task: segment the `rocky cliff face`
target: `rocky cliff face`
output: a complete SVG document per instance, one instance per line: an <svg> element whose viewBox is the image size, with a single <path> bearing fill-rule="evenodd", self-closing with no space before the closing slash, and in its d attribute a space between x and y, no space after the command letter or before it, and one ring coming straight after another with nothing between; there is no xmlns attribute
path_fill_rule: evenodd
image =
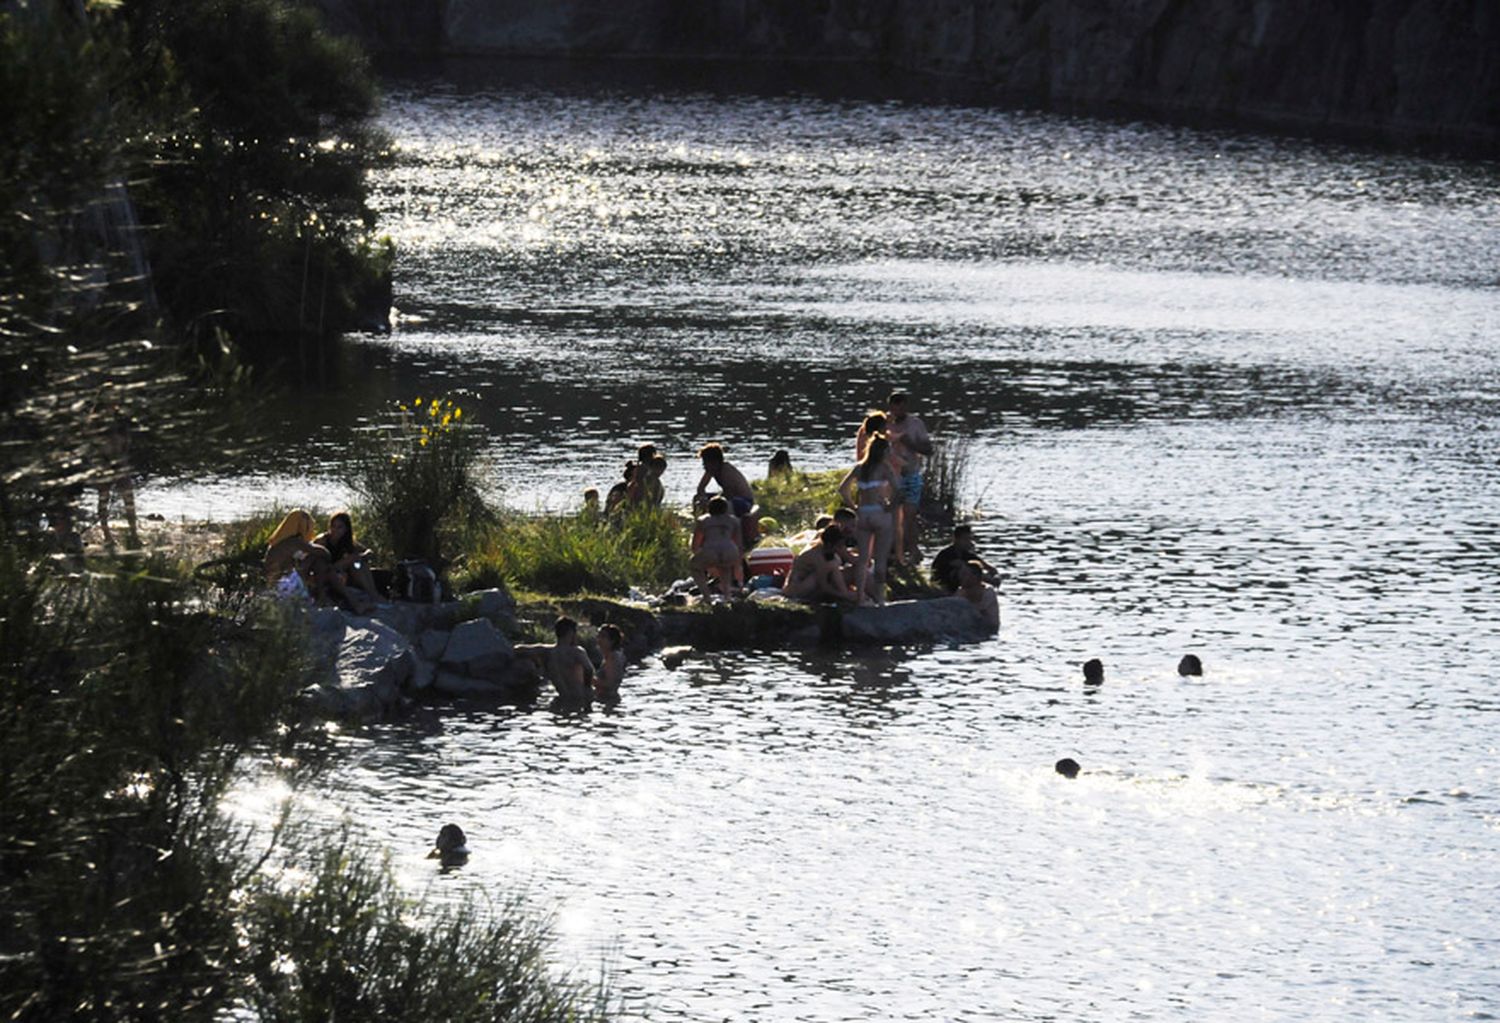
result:
<svg viewBox="0 0 1500 1023"><path fill-rule="evenodd" d="M893 71L935 75L961 83L976 97L1064 110L1141 113L1356 136L1400 144L1439 143L1487 156L1500 156L1500 4L1492 0L1342 0L1329 4L1299 0L548 0L321 0L334 26L361 36L378 51L572 57L589 56L856 62Z"/></svg>

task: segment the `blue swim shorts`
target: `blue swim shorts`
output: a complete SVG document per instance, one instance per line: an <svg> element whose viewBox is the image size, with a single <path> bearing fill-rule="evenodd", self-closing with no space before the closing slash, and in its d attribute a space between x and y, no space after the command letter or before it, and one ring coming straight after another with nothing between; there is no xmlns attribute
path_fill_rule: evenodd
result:
<svg viewBox="0 0 1500 1023"><path fill-rule="evenodd" d="M903 502L907 505L914 506L920 505L921 497L923 492L924 478L923 473L919 470L902 473L900 480L900 490Z"/></svg>
<svg viewBox="0 0 1500 1023"><path fill-rule="evenodd" d="M749 514L753 507L753 503L751 499L737 496L729 499L732 511L737 516L743 517Z"/></svg>

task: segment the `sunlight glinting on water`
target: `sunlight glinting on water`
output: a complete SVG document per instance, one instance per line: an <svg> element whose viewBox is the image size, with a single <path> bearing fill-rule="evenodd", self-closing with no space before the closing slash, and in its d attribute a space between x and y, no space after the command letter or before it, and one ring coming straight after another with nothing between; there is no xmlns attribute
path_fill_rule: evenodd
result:
<svg viewBox="0 0 1500 1023"><path fill-rule="evenodd" d="M142 504L172 514L269 495L336 505L339 459L386 403L418 393L459 393L488 435L492 488L519 508L569 508L585 486L607 486L642 439L666 451L668 500L684 502L696 482L695 447L720 438L754 478L782 446L802 469L847 465L856 418L893 386L910 390L937 437L970 443L964 494L981 551L1003 570L1001 636L980 645L909 650L711 653L672 671L653 658L631 669L620 710L576 720L478 705L439 706L347 736L329 785L303 812L390 846L401 883L439 898L522 889L556 914L564 962L589 976L605 961L627 1006L652 1019L1484 1019L1500 986L1500 814L1496 810L1496 657L1500 403L1497 173L1492 165L1385 155L1311 143L973 109L778 97L418 84L395 87L386 118L400 154L377 180L376 208L399 248L396 333L348 343L327 367L328 389L285 410L296 451L246 471L145 488ZM463 870L438 877L422 854L446 821L462 823L475 855ZM253 791L240 812L264 820L280 790ZM1103 658L1105 686L1084 690L1079 663ZM1200 652L1204 678L1178 679L1177 657ZM1071 783L1051 769L1065 755L1084 765Z"/></svg>

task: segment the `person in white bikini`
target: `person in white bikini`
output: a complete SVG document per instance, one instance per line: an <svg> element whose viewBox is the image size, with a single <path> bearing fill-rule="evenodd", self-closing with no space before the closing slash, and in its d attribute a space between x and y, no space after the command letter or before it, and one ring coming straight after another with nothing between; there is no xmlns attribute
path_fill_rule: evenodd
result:
<svg viewBox="0 0 1500 1023"><path fill-rule="evenodd" d="M865 596L868 571L873 563L874 573L874 604L883 605L885 601L885 584L894 531L891 506L897 492L897 481L888 463L890 444L884 436L878 434L869 441L864 457L840 482L839 491L845 502L856 506L856 528L861 550L860 570L855 589L861 596L861 605L869 600Z"/></svg>

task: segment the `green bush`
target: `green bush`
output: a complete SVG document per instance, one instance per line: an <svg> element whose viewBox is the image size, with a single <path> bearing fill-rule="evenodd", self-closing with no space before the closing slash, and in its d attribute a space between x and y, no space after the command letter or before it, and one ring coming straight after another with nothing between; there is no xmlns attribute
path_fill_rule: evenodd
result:
<svg viewBox="0 0 1500 1023"><path fill-rule="evenodd" d="M342 842L323 848L303 868L311 882L292 891L267 880L258 887L248 918L254 980L246 1002L263 1023L299 1023L316 1020L417 1020L581 1023L608 1018L604 991L554 976L546 959L552 940L546 923L517 900L490 909L469 898L455 906L427 910L400 895L387 865L376 863L345 835Z"/></svg>
<svg viewBox="0 0 1500 1023"><path fill-rule="evenodd" d="M508 515L497 522L467 556L460 581L461 589L478 589L501 582L512 588L559 595L586 591L622 595L632 586L660 588L688 574L690 532L686 523L673 512L651 507L635 507L616 519L592 515L542 516Z"/></svg>
<svg viewBox="0 0 1500 1023"><path fill-rule="evenodd" d="M819 515L833 513L842 503L837 486L847 472L847 468L811 473L798 472L754 482L754 491L763 516L768 516L777 519L783 533L791 533L810 526Z"/></svg>
<svg viewBox="0 0 1500 1023"><path fill-rule="evenodd" d="M484 440L479 430L463 420L463 409L451 400L434 398L424 403L420 398L411 406L401 405L378 441L369 445L369 454L355 466L353 481L361 500L361 541L398 559L421 558L442 569L490 517L480 490L478 467Z"/></svg>

